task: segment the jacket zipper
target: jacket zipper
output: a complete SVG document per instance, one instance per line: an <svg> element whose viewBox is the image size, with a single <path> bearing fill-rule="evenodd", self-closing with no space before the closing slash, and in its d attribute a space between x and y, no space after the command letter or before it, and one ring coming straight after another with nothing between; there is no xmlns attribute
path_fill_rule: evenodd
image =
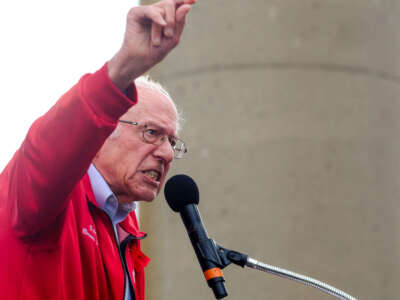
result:
<svg viewBox="0 0 400 300"><path fill-rule="evenodd" d="M119 242L117 238L117 234L116 229L113 224L111 219L106 212L101 209L93 204L87 199L89 204L93 206L101 211L101 213L104 213L109 221L112 227L114 238L115 245L117 246L118 252L120 257L120 261L123 269L124 276L124 280L123 299L121 300L125 300L125 291L127 282L126 277L128 277L128 282L132 300L136 300L135 292L133 286L128 269L126 263L125 251L126 247L130 241L135 240L139 240L143 239L148 235L146 234L142 237L136 237L129 233L127 237L125 239L121 244L121 248L120 247ZM122 247L123 251L121 251Z"/></svg>
<svg viewBox="0 0 400 300"><path fill-rule="evenodd" d="M122 260L123 267L126 272L127 273L125 273L128 278L129 284L130 293L132 296L132 300L136 299L135 291L133 285L129 272L126 261L126 255L125 255L127 244L133 240L139 240L143 239L147 236L139 237L129 234L122 242L118 248L120 256ZM125 285L124 287L124 297L125 295ZM125 284L126 282L126 276L125 278Z"/></svg>
<svg viewBox="0 0 400 300"><path fill-rule="evenodd" d="M123 262L124 267L126 272L126 276L128 277L129 284L129 288L132 296L132 300L135 300L136 298L135 293L129 272L126 261L126 255L125 257L126 248L129 242L135 239L136 238L132 235L130 233L120 245L120 250Z"/></svg>
<svg viewBox="0 0 400 300"><path fill-rule="evenodd" d="M101 209L93 204L89 201L88 202L89 204L99 210L100 210L101 213L105 214L106 218L109 220L109 224L111 224L114 238L115 245L117 246L118 251L124 275L124 281L123 296L122 300L125 300L125 291L127 282L126 278L127 276L129 281L128 284L130 284L129 288L131 292L132 300L136 300L135 292L131 281L127 266L126 265L125 256L122 254L118 239L117 238L117 233L115 228L114 227L111 219L106 212ZM126 240L130 239L128 240L136 239L133 235L129 234L127 238L120 244L122 245ZM125 244L124 249L127 248ZM137 239L142 239L140 238L136 238ZM132 237L131 239L128 238Z"/></svg>
<svg viewBox="0 0 400 300"><path fill-rule="evenodd" d="M126 285L129 284L128 288L130 289L131 293L131 298L132 300L136 300L135 292L131 281L128 269L126 265L126 262L124 253L122 253L117 236L116 228L114 226L111 219L108 215L108 214L104 212L108 219L112 227L112 228L114 235L114 240L117 247L120 258L121 264L123 269L124 277L124 283L123 296L122 300L125 300L125 295ZM121 246L131 235L130 233L127 238L121 243ZM128 284L126 278L126 277L128 277ZM127 248L125 244L124 249Z"/></svg>

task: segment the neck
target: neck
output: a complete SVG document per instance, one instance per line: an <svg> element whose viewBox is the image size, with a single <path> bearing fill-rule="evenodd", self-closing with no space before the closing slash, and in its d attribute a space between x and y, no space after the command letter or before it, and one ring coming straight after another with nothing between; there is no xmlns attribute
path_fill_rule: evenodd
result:
<svg viewBox="0 0 400 300"><path fill-rule="evenodd" d="M114 191L114 193L116 196L118 200L118 203L122 204L126 203L130 203L133 202L132 198L124 194L115 193Z"/></svg>

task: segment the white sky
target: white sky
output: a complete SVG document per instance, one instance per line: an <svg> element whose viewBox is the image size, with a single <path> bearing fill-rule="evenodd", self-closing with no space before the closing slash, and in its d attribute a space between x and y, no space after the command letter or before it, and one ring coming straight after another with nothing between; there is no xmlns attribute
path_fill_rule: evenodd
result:
<svg viewBox="0 0 400 300"><path fill-rule="evenodd" d="M1 144L0 151L0 170L3 169L21 143L31 123L50 108L60 96L76 83L83 74L95 71L114 55L121 45L124 32L126 16L129 9L139 2L135 0L70 0L66 1L46 0L26 1L15 0L0 2L0 32L1 42L0 53L1 61L0 80L1 84L0 113Z"/></svg>

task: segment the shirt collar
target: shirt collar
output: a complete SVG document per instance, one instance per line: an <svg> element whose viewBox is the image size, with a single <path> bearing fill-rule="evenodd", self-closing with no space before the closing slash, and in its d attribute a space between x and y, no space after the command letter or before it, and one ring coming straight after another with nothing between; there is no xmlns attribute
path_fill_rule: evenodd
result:
<svg viewBox="0 0 400 300"><path fill-rule="evenodd" d="M116 196L111 190L109 186L103 177L93 164L91 164L88 170L88 174L92 187L95 199L99 207L103 209L109 216L114 224L117 224L125 219L128 214L136 208L136 204L134 202L128 203L119 204Z"/></svg>

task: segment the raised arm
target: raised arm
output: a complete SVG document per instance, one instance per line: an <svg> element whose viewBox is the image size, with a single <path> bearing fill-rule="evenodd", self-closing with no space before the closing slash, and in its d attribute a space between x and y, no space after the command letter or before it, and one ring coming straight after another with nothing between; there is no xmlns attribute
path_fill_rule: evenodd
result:
<svg viewBox="0 0 400 300"><path fill-rule="evenodd" d="M5 206L12 216L12 226L20 236L31 236L44 229L61 217L68 204L68 196L85 173L93 158L104 142L115 128L118 120L136 101L136 89L132 81L163 59L178 43L184 27L186 16L195 0L164 0L153 5L133 7L128 14L125 37L121 48L113 58L96 73L84 76L77 85L69 91L43 116L34 122L21 146L0 177L0 207L6 202Z"/></svg>

